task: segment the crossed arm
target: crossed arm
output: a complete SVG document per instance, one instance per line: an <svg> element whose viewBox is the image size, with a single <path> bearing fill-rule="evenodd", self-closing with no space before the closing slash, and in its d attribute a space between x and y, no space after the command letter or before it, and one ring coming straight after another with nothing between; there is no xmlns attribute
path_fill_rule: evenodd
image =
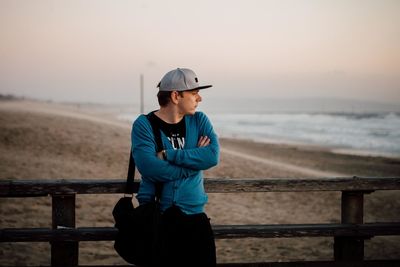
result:
<svg viewBox="0 0 400 267"><path fill-rule="evenodd" d="M206 170L218 164L219 158L219 144L217 136L214 131L212 126L205 114L200 113L199 116L199 122L198 122L200 130L199 132L201 135L199 138L196 148L192 148L179 150L169 149L165 150L166 160L171 163L175 165L196 170Z"/></svg>
<svg viewBox="0 0 400 267"><path fill-rule="evenodd" d="M166 160L162 160L164 158L161 152L155 154L155 148L154 137L151 128L144 124L145 120L136 120L132 130L132 140L133 144L132 151L138 169L142 176L154 181L166 182L174 180L183 179L198 174L199 170L204 170L214 166L218 163L219 157L219 145L217 137L207 117L202 114L200 124L201 135L197 143L197 147L189 149L178 150L170 149L164 150Z"/></svg>
<svg viewBox="0 0 400 267"><path fill-rule="evenodd" d="M201 136L199 139L197 146L198 147L205 147L209 145L211 141L209 137L207 136ZM166 160L167 156L166 155L166 150L162 150L164 151L157 152L157 157L162 160Z"/></svg>

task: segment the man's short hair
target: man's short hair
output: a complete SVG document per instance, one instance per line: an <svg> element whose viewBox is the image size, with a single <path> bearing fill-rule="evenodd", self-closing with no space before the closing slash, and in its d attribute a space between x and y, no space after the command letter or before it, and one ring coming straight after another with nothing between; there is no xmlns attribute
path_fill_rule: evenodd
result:
<svg viewBox="0 0 400 267"><path fill-rule="evenodd" d="M165 107L166 106L170 103L171 99L171 93L174 91L159 91L157 94L158 102L161 107ZM178 92L181 97L183 96L183 92L182 91L178 91Z"/></svg>

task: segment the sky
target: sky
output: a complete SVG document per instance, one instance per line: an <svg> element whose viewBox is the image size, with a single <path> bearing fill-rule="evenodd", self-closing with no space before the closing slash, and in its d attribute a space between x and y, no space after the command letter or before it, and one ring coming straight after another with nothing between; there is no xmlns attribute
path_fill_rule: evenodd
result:
<svg viewBox="0 0 400 267"><path fill-rule="evenodd" d="M191 68L197 73L200 83L214 85L203 94L212 99L277 98L328 98L349 99L396 104L400 102L400 1L394 0L281 0L277 1L259 0L212 0L192 1L188 0L150 1L92 0L38 1L0 0L0 94L10 94L48 100L59 101L114 103L138 103L140 98L139 89L140 75L144 75L145 101L154 103L157 90L156 85L166 72L177 67Z"/></svg>

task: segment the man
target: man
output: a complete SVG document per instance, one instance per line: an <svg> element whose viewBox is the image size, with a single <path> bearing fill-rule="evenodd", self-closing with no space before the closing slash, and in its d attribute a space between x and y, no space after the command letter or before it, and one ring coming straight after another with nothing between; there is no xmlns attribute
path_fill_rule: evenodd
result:
<svg viewBox="0 0 400 267"><path fill-rule="evenodd" d="M218 139L209 120L203 112L196 112L197 105L202 101L199 90L211 87L211 85L200 86L196 75L191 69L179 68L165 74L158 85L159 91L157 95L160 108L156 111L149 113L158 124L161 131L162 144L164 149L160 152L156 152L156 142L149 119L145 115L141 115L135 120L132 130L132 152L138 169L142 176L142 180L137 196L138 202L142 204L153 201L155 193L155 183L162 183L161 208L163 212L162 223L162 240L160 246L160 263L165 266L216 266L215 243L209 219L204 212L204 207L208 199L204 189L202 171L217 165L219 158L219 146Z"/></svg>

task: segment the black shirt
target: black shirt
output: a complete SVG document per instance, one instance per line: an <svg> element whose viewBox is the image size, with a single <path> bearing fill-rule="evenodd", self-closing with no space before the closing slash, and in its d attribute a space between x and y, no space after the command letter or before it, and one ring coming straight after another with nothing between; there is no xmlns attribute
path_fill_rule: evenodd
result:
<svg viewBox="0 0 400 267"><path fill-rule="evenodd" d="M183 149L185 143L186 129L185 118L183 118L180 122L173 124L168 123L164 121L154 114L156 119L159 123L160 130L166 135L171 144L174 149Z"/></svg>

